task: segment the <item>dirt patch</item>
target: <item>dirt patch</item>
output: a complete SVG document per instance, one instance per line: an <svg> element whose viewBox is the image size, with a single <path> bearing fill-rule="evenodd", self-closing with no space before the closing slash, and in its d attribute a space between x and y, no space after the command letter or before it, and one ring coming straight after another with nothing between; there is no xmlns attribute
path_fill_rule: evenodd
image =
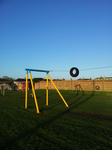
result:
<svg viewBox="0 0 112 150"><path fill-rule="evenodd" d="M112 121L112 116L109 116L100 114L96 114L84 112L68 112L69 114L81 116L88 118L100 119L104 120L108 120Z"/></svg>

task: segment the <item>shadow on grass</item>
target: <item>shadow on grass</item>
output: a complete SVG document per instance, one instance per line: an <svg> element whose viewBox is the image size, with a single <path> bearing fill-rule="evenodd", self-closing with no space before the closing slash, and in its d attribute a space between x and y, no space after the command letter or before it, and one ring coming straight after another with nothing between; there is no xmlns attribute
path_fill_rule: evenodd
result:
<svg viewBox="0 0 112 150"><path fill-rule="evenodd" d="M64 110L60 113L59 114L51 118L46 122L47 124L54 121L54 120L58 119L59 117L71 111L72 109L76 108L77 106L80 106L82 104L86 102L91 99L94 95L95 92L94 91L90 94L91 95L84 99L84 100L80 101L81 98L84 96L81 96L76 100L73 103L69 104L70 107L69 108L65 107L67 109ZM50 107L49 106L47 108L44 109L41 109L41 110L47 110L47 109L51 109L56 106L57 104L61 103L61 101L59 102L59 101L56 103L55 104L53 103L53 104L52 103ZM78 104L75 103L80 102ZM75 93L75 92L74 92ZM63 103L63 102L62 102ZM64 104L63 104L64 105ZM75 105L74 105L75 104Z"/></svg>
<svg viewBox="0 0 112 150"><path fill-rule="evenodd" d="M71 90L70 93L66 92L68 93L64 93L64 97L63 94L62 90L60 93L61 93L64 98L66 102L70 102L70 100L71 100L75 97L79 96L80 94L83 95L76 100L70 104L69 105L70 107L75 103L81 99L84 95L83 89L82 89L80 85L76 85L76 89L71 93ZM46 109L50 109L54 107L55 107L55 106L60 104L63 103L62 100L58 94L57 91L56 91L52 90L54 91L49 91L48 94L49 104L53 105L52 106L52 107ZM46 91L42 91L44 92L40 95L38 93L40 92L36 91L36 96L38 104L40 102L38 101L44 100L46 103ZM33 104L32 106L28 106L28 108L33 108L34 106ZM43 107L42 109L41 107L40 111L44 111ZM30 100L31 98L33 96L30 96ZM31 99L34 100L34 98ZM52 101L51 99L52 97ZM80 91L81 90L83 91Z"/></svg>
<svg viewBox="0 0 112 150"><path fill-rule="evenodd" d="M90 99L94 96L95 91L94 91L90 94L91 95L87 97L86 95L84 99L84 92L83 90L81 91L74 90L69 97L65 99L69 106L69 110L70 110L79 106L84 103ZM54 99L52 100L49 98L50 99L49 104L47 108L43 107L45 108L39 108L40 110L40 112L42 112L46 110L51 109L57 105L62 104L60 103L64 103L63 102L59 95L57 94L59 93L54 92L50 93L49 91L49 97L54 95ZM38 101L42 100L40 99L44 97L46 102L46 95L47 94L43 95L37 97L37 101ZM29 106L29 108L33 108L35 106L33 105L31 106ZM81 88L79 85L78 86ZM74 98L74 102L73 100ZM50 108L49 106L50 104Z"/></svg>
<svg viewBox="0 0 112 150"><path fill-rule="evenodd" d="M36 122L38 123L32 128L25 128L24 126L24 133L22 129L22 132L21 130L17 137L13 138L9 140L6 139L7 145L3 145L5 146L1 148L5 148L3 149L10 147L8 148L18 147L18 141L21 141L19 140L23 141L28 140L29 137L31 137L32 133L34 137L39 137L39 141L36 142L39 143L33 147L35 147L39 146L38 144L41 143L41 139L42 140L46 141L50 143L53 141L51 139L47 139L49 138L43 134L42 135L41 129L43 129L50 125L55 121L59 119L62 116L67 114L65 113L71 113L72 109L73 109L78 106L79 106L84 103L91 99L94 95L95 92L94 91L87 97L86 95L85 97L81 96L76 99L73 103L71 103L69 108L63 109L60 113L59 111L57 115L57 113L52 116L52 114L50 117L46 117L49 118L40 122ZM74 95L72 92L72 95L73 97L69 97L68 101L69 100L71 99L69 98L73 98L75 95L76 97L76 91L74 91ZM53 104L50 108L48 107L47 106L46 110L56 106L58 104L55 104L57 103ZM80 101L82 97L85 98L81 100L83 101ZM79 102L77 105L76 102ZM42 111L45 110L44 108Z"/></svg>
<svg viewBox="0 0 112 150"><path fill-rule="evenodd" d="M85 97L85 99L81 101L79 101L81 98L83 98L83 96L79 97L76 101L73 101L75 102L70 105L72 106L73 105L75 106L71 107L73 108L77 107L91 99L94 95L95 92L94 91L89 95L91 96ZM76 102L78 102L78 101L80 102L78 104L74 105Z"/></svg>

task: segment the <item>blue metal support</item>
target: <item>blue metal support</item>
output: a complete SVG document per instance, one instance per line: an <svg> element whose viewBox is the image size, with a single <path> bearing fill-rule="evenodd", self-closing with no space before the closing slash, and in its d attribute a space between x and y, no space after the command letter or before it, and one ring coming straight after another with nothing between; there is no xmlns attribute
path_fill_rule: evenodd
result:
<svg viewBox="0 0 112 150"><path fill-rule="evenodd" d="M46 72L47 74L51 71L46 70L42 70L34 69L30 69L26 68L25 70L31 72L31 71L42 72Z"/></svg>

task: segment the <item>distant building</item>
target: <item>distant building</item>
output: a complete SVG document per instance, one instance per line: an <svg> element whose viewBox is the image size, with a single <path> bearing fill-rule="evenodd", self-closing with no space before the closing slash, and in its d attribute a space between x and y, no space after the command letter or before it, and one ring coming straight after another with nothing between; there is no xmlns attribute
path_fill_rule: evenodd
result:
<svg viewBox="0 0 112 150"><path fill-rule="evenodd" d="M104 79L108 80L112 80L112 77L105 77Z"/></svg>
<svg viewBox="0 0 112 150"><path fill-rule="evenodd" d="M102 80L103 79L108 80L112 80L112 77L104 77L106 76L102 77L95 78L95 80Z"/></svg>
<svg viewBox="0 0 112 150"><path fill-rule="evenodd" d="M4 88L5 89L12 90L12 87L13 81L8 79L4 79L0 78L0 88L1 90L3 86Z"/></svg>

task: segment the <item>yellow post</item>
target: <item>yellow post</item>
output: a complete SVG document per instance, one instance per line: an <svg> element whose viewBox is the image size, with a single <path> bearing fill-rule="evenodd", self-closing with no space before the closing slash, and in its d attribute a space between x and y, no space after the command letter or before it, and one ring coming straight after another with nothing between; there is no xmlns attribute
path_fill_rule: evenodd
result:
<svg viewBox="0 0 112 150"><path fill-rule="evenodd" d="M62 99L66 106L66 107L70 107L68 105L61 94L56 86L52 80L49 74L48 75L48 76L52 83L55 88Z"/></svg>
<svg viewBox="0 0 112 150"><path fill-rule="evenodd" d="M46 92L46 106L48 106L48 73L47 75L47 79Z"/></svg>
<svg viewBox="0 0 112 150"><path fill-rule="evenodd" d="M27 107L27 91L28 79L28 71L26 74L26 89L25 102L25 110Z"/></svg>
<svg viewBox="0 0 112 150"><path fill-rule="evenodd" d="M34 88L32 79L31 72L29 72L31 83L33 92L35 103L37 111L37 113L39 113L39 109L36 97Z"/></svg>

